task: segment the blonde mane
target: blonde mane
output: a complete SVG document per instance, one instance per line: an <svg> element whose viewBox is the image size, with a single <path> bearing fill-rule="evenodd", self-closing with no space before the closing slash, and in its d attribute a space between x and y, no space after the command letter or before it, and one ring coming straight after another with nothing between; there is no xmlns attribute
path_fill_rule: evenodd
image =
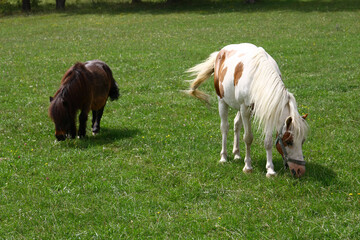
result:
<svg viewBox="0 0 360 240"><path fill-rule="evenodd" d="M293 120L293 134L296 139L304 138L306 136L308 127L305 121L301 117L298 112L295 98L291 93L287 91L282 80L280 71L275 61L267 54L263 48L259 47L251 59L250 67L251 65L250 74L253 78L250 89L250 97L251 103L254 103L254 107L253 114L256 120L263 129L263 134L273 131L278 125L284 109L289 104L290 115Z"/></svg>

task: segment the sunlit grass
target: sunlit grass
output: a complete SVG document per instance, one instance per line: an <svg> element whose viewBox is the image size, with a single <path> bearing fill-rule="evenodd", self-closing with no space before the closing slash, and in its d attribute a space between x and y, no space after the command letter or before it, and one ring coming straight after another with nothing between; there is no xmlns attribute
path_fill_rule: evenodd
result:
<svg viewBox="0 0 360 240"><path fill-rule="evenodd" d="M217 4L195 9L183 7L106 5L99 9L95 8L0 18L0 236L6 239L93 238L123 238L142 239L146 238L281 239L355 239L360 237L359 213L360 201L359 121L358 98L360 94L358 61L360 24L358 24L359 4L353 3L351 10L347 6L318 4L310 11L311 5L295 3L266 2L253 7L235 2L231 5ZM300 113L309 113L310 134L304 146L304 154L308 163L306 177L294 180L282 166L281 156L274 152L274 163L278 176L269 180L265 176L265 152L261 138L256 131L252 151L254 171L251 175L242 173L243 161L235 161L222 165L218 164L221 138L215 93L210 79L201 89L213 95L210 107L179 92L187 87L185 70L204 59L212 52L229 43L251 42L265 48L278 63L288 90L295 94ZM47 114L49 96L55 93L66 70L77 61L84 61L98 58L109 64L120 87L121 99L107 104L102 122L102 132L96 137L91 136L88 122L88 138L55 142L54 126ZM231 131L227 148L231 149Z"/></svg>

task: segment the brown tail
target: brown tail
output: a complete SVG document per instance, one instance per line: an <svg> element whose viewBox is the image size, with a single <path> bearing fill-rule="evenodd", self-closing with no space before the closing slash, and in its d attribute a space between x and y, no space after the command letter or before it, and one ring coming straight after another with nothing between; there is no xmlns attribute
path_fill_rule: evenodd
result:
<svg viewBox="0 0 360 240"><path fill-rule="evenodd" d="M119 89L117 84L113 76L111 69L105 64L104 63L103 67L108 76L111 80L111 85L109 93L110 100L113 101L118 99L120 95L119 93Z"/></svg>

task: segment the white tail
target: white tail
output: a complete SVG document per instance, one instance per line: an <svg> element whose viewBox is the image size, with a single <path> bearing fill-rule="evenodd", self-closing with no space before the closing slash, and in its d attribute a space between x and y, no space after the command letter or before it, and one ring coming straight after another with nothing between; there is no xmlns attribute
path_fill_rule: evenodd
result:
<svg viewBox="0 0 360 240"><path fill-rule="evenodd" d="M192 80L191 81L190 89L185 91L184 92L190 95L206 102L209 103L209 95L196 89L204 82L213 74L215 62L218 52L213 52L205 61L187 70L186 72L191 73L191 76L196 76L196 78Z"/></svg>

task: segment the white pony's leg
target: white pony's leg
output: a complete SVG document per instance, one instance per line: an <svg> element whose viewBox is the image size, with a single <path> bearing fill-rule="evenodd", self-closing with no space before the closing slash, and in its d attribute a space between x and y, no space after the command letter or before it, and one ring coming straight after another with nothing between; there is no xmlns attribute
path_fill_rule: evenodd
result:
<svg viewBox="0 0 360 240"><path fill-rule="evenodd" d="M241 114L239 110L234 120L234 140L233 149L234 159L241 159L239 146L240 132L240 131L242 124Z"/></svg>
<svg viewBox="0 0 360 240"><path fill-rule="evenodd" d="M266 166L267 172L266 176L269 177L275 176L276 174L276 172L274 170L274 166L272 160L272 134L271 132L267 132L265 136L264 145L266 150L267 160Z"/></svg>
<svg viewBox="0 0 360 240"><path fill-rule="evenodd" d="M222 149L220 154L221 156L220 162L222 162L222 163L227 161L227 152L226 148L227 140L227 134L229 129L228 116L228 106L223 99L219 99L218 105L220 118L221 118L221 123L220 127L222 135Z"/></svg>
<svg viewBox="0 0 360 240"><path fill-rule="evenodd" d="M242 120L244 128L244 137L243 139L245 143L246 147L246 155L244 160L245 164L244 169L243 167L243 172L248 173L248 172L252 172L251 159L250 153L250 149L253 139L253 135L251 129L250 115L251 115L249 108L247 107L243 104L240 109L241 113Z"/></svg>

